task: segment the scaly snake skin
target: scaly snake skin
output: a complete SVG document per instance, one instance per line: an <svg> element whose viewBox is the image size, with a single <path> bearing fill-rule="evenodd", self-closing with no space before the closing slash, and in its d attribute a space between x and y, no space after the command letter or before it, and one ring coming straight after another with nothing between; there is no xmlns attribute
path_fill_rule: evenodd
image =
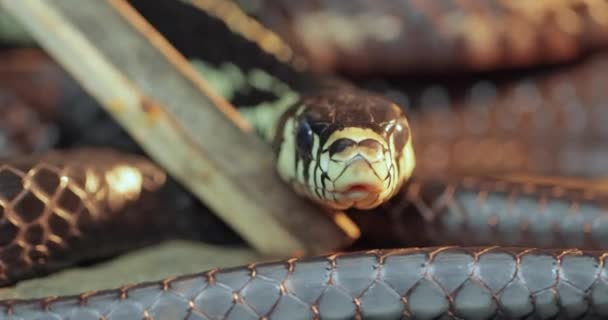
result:
<svg viewBox="0 0 608 320"><path fill-rule="evenodd" d="M83 149L66 152L50 152L40 156L28 156L16 157L0 162L0 283L6 284L22 278L53 270L87 258L109 255L159 240L164 232L157 232L162 227L171 228L171 216L158 211L159 202L154 198L159 195L166 178L165 173L146 159L118 153L108 150ZM88 248L96 247L100 252L91 252Z"/></svg>
<svg viewBox="0 0 608 320"><path fill-rule="evenodd" d="M605 252L595 251L490 247L451 247L404 249L335 254L207 272L100 292L84 293L78 296L0 302L0 319L397 319L577 318L596 319L608 316L608 277ZM519 246L607 249L608 229L607 200L603 189L590 181L568 180L547 183L494 176L470 176L453 174L483 167L468 161L472 156L457 153L469 140L478 155L491 154L507 145L511 139L525 146L518 151L523 160L510 167L490 162L487 168L530 169L534 172L565 173L562 166L575 160L553 161L549 169L528 153L540 145L520 133L528 129L558 142L546 148L562 149L559 139L567 136L601 145L605 126L584 124L581 131L569 120L582 114L579 109L552 110L559 125L542 125L518 120L503 127L489 118L510 121L504 114L489 115L465 105L461 122L431 110L418 113L428 120L439 115L436 126L417 125L413 135L420 136L416 152L423 155L433 146L426 143L435 141L435 149L450 155L443 165L422 169L395 200L378 210L405 223L393 225L406 240L410 236L425 244L487 245L492 243ZM81 150L10 159L0 163L0 273L4 284L100 255L111 255L157 239L166 231L168 216L159 215L158 205L165 174L145 159L109 151ZM593 112L602 112L603 95L601 66L605 66L605 57L583 63L583 67L554 73L558 81L546 76L496 96L497 113L506 110L510 91L524 103L544 102L536 115L524 110L522 118L542 119L550 108L551 94L564 94L572 99L581 99L580 107L593 106L586 119L599 119ZM538 6L539 12L555 11L572 19L572 13L586 12L584 27L572 37L559 24L543 28L544 19L554 14L540 14L542 24L529 27L549 32L543 35L577 50L545 50L541 57L561 61L604 41L602 11L588 10L607 4L602 1L552 1L553 8ZM438 101L459 110L457 100L443 99L441 86L416 105L434 105ZM393 1L397 4L413 5L424 14L436 9L439 1ZM538 63L538 57L508 63L491 54L480 62L510 66ZM570 172L589 177L606 169L584 166ZM469 116L488 127L477 132L465 119ZM498 127L488 138L484 147L475 140ZM473 1L453 1L470 11ZM583 155L595 160L602 157L592 152ZM506 152L499 160L508 161L512 153ZM88 250L103 243L100 253ZM487 1L492 4L507 5L505 1ZM445 133L447 123L455 135ZM587 35L583 41L574 41L579 35ZM475 23L475 13L465 19ZM600 91L587 90L593 83ZM437 58L440 67L449 63ZM532 19L518 13L515 18ZM527 46L523 53L535 51Z"/></svg>
<svg viewBox="0 0 608 320"><path fill-rule="evenodd" d="M594 190L594 186L569 186L564 183L523 182L497 178L460 177L454 179L420 180L414 179L407 188L403 197L395 200L383 209L396 216L400 213L415 211L421 215L417 217L425 229L417 237L435 245L447 245L456 243L467 246L475 246L493 244L516 246L524 245L545 248L571 248L608 249L608 198L603 190ZM413 216L406 214L404 225L415 225ZM407 234L407 229L395 234Z"/></svg>
<svg viewBox="0 0 608 320"><path fill-rule="evenodd" d="M575 65L549 71L508 77L496 81L489 75L457 82L458 80L418 88L407 81L394 82L370 81L366 84L376 90L415 110L419 108L421 112L412 112L410 118L417 158L417 171L427 175L442 175L448 172L491 172L520 171L551 175L563 175L588 177L607 176L608 170L604 164L603 142L608 136L605 124L608 118L608 112L605 106L606 97L605 89L608 84L608 57L603 52Z"/></svg>
<svg viewBox="0 0 608 320"><path fill-rule="evenodd" d="M289 0L262 0L253 5L245 1L239 1L266 25L278 33L293 46L308 54L316 67L367 74L379 71L391 73L412 72L436 72L504 69L570 61L588 50L605 47L608 41L608 3L604 0L555 0L533 1L489 0L482 1L462 0L390 0L368 1L335 1L315 0L294 2Z"/></svg>
<svg viewBox="0 0 608 320"><path fill-rule="evenodd" d="M329 256L290 260L276 263L252 264L246 267L222 270L212 270L205 273L123 288L114 291L95 293L60 299L52 298L30 302L4 303L4 313L15 319L290 319L435 319L440 317L444 319L531 318L547 318L551 317L597 319L608 316L608 271L605 265L607 253L601 251L514 249L496 247L482 248L443 247L439 248L386 250L355 253L342 253Z"/></svg>

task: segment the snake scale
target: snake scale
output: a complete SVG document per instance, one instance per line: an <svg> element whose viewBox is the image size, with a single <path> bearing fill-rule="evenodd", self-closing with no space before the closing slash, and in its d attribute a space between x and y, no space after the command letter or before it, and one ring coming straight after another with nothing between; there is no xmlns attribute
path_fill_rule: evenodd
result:
<svg viewBox="0 0 608 320"><path fill-rule="evenodd" d="M259 2L248 11L309 55L314 64L305 68L328 68L354 73L353 85L400 105L407 115L417 166L393 197L370 211L352 210L351 217L359 222L364 233L382 246L417 246L421 248L372 250L293 259L206 272L77 296L0 302L0 319L515 319L600 319L608 316L608 232L607 197L600 177L606 174L606 86L608 82L608 57L601 50L608 40L608 2L587 0L532 2L497 0L398 0L338 2L313 0L299 3L285 1ZM14 156L0 162L0 279L5 284L63 267L87 258L114 254L186 230L178 218L193 219L184 203L163 201L176 195L163 171L143 157L106 150L81 149L48 152L38 156ZM297 87L304 77L303 64L289 65L287 50L274 56L270 49L242 38L225 14L232 5L222 1L196 1L198 8L172 1L130 1L187 58L218 66L227 61L225 73L254 65L263 84L270 74L282 84ZM47 146L33 143L40 134L28 131L34 122L43 131L41 120L8 102L1 108L18 108L26 121L11 121L7 150L36 150ZM228 97L237 106L251 106L283 96L268 85ZM346 25L345 32L353 32L354 21L360 26L350 38L334 41L330 31ZM349 19L328 20L327 12L343 12ZM385 77L368 75L378 69L395 73ZM202 34L200 41L184 39L183 34ZM376 150L378 145L362 140L357 145ZM397 76L396 70L411 70L413 75ZM348 140L335 154L354 146ZM179 21L166 22L166 16L180 17ZM545 61L552 66L537 67Z"/></svg>

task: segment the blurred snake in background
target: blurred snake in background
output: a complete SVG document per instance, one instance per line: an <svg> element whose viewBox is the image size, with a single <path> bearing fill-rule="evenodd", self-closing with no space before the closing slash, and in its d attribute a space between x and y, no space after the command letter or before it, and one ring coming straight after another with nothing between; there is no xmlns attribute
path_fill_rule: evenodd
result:
<svg viewBox="0 0 608 320"><path fill-rule="evenodd" d="M215 91L233 103L275 149L278 174L299 193L329 210L345 210L360 226L369 247L409 248L348 252L217 270L76 296L0 302L0 319L527 319L599 319L608 317L608 244L607 190L603 179L607 173L608 57L603 49L608 43L608 0L534 1L481 0L281 1L241 1L242 11L233 1L195 1L193 6L169 0L129 2L199 69ZM196 203L160 169L144 157L116 150L141 151L109 120L98 122L100 111L77 115L72 108L60 121L72 131L72 142L56 134L57 145L67 148L30 155L11 155L54 147L42 123L55 116L42 112L37 115L16 103L0 104L14 119L6 119L5 159L0 164L0 281L6 285L93 258L114 255L170 236L195 237L210 223L197 216ZM118 146L115 150L90 148L94 145Z"/></svg>

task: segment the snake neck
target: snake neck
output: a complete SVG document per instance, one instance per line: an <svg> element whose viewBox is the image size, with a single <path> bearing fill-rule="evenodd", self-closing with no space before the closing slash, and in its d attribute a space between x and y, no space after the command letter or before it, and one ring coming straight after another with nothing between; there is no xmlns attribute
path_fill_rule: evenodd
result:
<svg viewBox="0 0 608 320"><path fill-rule="evenodd" d="M200 54L187 56L211 89L235 106L261 137L273 147L279 175L299 193L332 209L343 210L352 207L367 209L378 206L394 194L402 181L410 176L414 160L406 146L412 144L409 135L409 126L398 106L385 98L357 88L346 80L297 67L280 55L274 55L263 40L273 36L266 29L264 38L247 36L248 17L232 9L231 17L238 17L239 23L229 24L222 12L208 11L204 13L207 23L204 27L207 31L204 38L196 42L206 50L197 50ZM278 47L284 47L277 36ZM310 121L312 128L302 123ZM245 48L250 50L243 54Z"/></svg>
<svg viewBox="0 0 608 320"><path fill-rule="evenodd" d="M274 139L278 123L282 115L301 98L301 94L292 88L286 83L277 78L270 73L258 68L253 68L245 70L230 62L225 62L218 66L194 58L191 63L203 76L213 90L235 105L241 114L252 126L260 137L270 144Z"/></svg>

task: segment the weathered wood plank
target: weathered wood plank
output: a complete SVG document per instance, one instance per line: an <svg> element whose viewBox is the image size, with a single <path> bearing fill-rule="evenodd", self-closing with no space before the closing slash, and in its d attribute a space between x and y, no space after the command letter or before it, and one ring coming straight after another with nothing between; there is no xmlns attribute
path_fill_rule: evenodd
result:
<svg viewBox="0 0 608 320"><path fill-rule="evenodd" d="M315 207L292 193L275 173L272 153L269 147L251 133L248 126L228 103L212 93L202 79L183 56L178 52L124 0L105 1L35 0L0 0L5 9L21 21L33 35L115 118L154 159L226 221L257 250L267 255L290 255L296 253L316 253L329 251L344 246L352 240L342 230Z"/></svg>

